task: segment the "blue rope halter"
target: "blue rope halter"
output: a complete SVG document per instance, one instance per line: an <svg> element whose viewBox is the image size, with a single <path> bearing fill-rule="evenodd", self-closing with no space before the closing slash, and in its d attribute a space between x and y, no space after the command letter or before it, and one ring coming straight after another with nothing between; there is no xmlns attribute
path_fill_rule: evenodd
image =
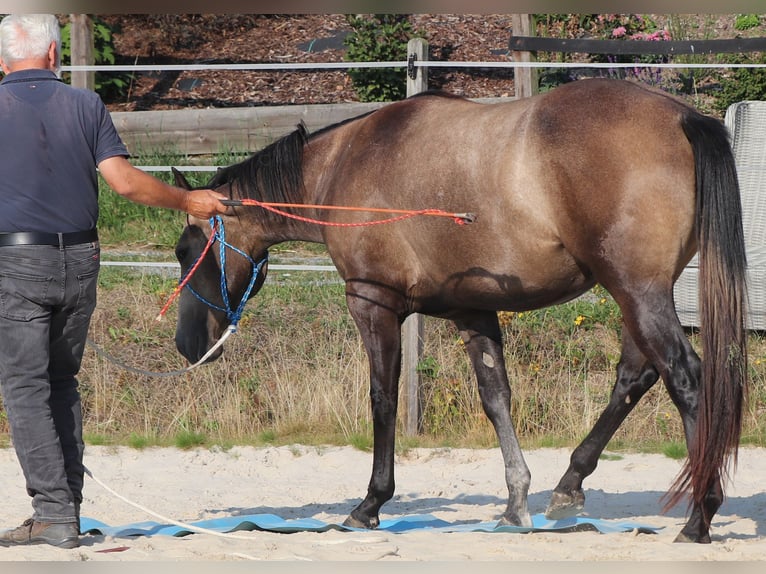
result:
<svg viewBox="0 0 766 574"><path fill-rule="evenodd" d="M225 238L225 230L222 218L218 215L210 218L211 231L214 235L214 240L219 242L219 255L221 267L221 277L220 284L223 306L216 305L198 293L187 283L186 287L196 298L210 307L225 314L230 324L230 329L235 330L263 265L268 262L268 251L258 263L243 251L227 242ZM249 283L236 309L232 309L230 304L225 269L227 247L249 261L252 267L252 273Z"/></svg>

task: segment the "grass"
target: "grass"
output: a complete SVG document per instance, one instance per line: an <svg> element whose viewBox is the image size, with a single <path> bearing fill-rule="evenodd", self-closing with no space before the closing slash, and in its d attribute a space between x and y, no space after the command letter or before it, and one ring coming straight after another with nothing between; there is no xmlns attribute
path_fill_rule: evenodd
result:
<svg viewBox="0 0 766 574"><path fill-rule="evenodd" d="M137 448L174 445L180 448L234 444L273 445L350 445L365 451L372 447L367 358L358 333L345 305L343 286L333 273L272 272L260 293L247 306L236 335L228 339L222 359L177 377L160 378L124 370L88 346L80 377L88 444L125 444ZM620 352L620 314L615 302L598 286L586 296L564 305L529 312L500 314L507 367L512 386L512 415L523 447L574 447L589 431L608 401ZM187 366L174 347L175 305L162 322L154 319L177 283L177 276L105 266L100 273L98 304L91 323L90 341L125 364L150 372L167 372ZM421 362L423 430L417 437L399 437L399 449L442 446L484 448L497 445L494 431L484 415L473 376L460 338L451 323L425 317L424 355ZM172 261L172 250L184 223L182 216L165 210L148 210L125 201L109 190L102 190L101 231L103 251L151 251L151 257ZM608 457L625 450L661 452L673 458L686 456L680 417L661 384L656 384L610 441ZM743 444L766 445L766 339L755 332L750 337L751 391L744 415ZM323 255L323 247L289 243L271 250L273 263L294 252ZM7 419L0 409L0 444L8 444ZM136 163L182 165L177 158L154 158ZM209 174L191 172L187 177L199 185ZM692 344L698 346L697 335L690 333Z"/></svg>
<svg viewBox="0 0 766 574"><path fill-rule="evenodd" d="M157 379L124 371L95 353L87 351L80 380L90 444L128 444L137 447L172 444L181 448L218 444L343 444L369 451L372 441L366 354L345 305L342 284L330 281L308 281L303 274L275 274L246 309L237 334L228 340L223 359L179 377ZM586 298L556 307L532 312L501 314L507 365L513 388L512 412L523 447L571 447L585 436L608 401L619 353L619 311L609 295L597 288ZM122 361L150 371L176 370L185 364L174 348L175 309L160 323L153 320L177 279L104 267L101 276L99 304L92 322L91 339ZM457 333L450 323L426 317L422 377L423 432L417 437L400 437L401 447L428 446L488 448L496 445L495 433L482 412L474 378ZM686 455L680 418L660 383L642 400L608 446L611 453L629 450L663 452L674 459ZM751 337L751 372L753 383L743 434L749 444L763 444L766 344L758 334Z"/></svg>

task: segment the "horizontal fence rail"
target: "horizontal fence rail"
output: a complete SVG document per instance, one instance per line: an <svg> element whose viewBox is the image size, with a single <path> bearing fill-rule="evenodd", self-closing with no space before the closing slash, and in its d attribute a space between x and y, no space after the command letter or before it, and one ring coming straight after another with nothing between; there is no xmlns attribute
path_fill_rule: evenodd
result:
<svg viewBox="0 0 766 574"><path fill-rule="evenodd" d="M677 55L739 53L762 51L766 51L766 38L740 38L732 39L667 41L663 40L572 39L526 36L510 36L509 49L513 51L538 51L551 52L626 55Z"/></svg>
<svg viewBox="0 0 766 574"><path fill-rule="evenodd" d="M249 63L217 64L213 63L193 64L143 64L87 65L69 65L61 66L61 71L66 72L113 71L120 72L139 71L143 72L164 71L257 71L262 70L267 71L331 69L380 68L399 68L408 66L408 61L381 61L376 62L327 62L305 63Z"/></svg>

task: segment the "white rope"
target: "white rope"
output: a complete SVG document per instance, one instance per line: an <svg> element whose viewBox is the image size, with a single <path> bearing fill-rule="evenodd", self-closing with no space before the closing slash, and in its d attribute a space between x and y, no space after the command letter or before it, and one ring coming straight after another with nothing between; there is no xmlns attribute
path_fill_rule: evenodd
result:
<svg viewBox="0 0 766 574"><path fill-rule="evenodd" d="M166 71L246 71L269 70L301 70L324 69L375 68L405 68L409 65L407 61L386 61L382 62L336 62L314 63L270 63L248 64L243 63L237 64L168 64L164 65L154 64L112 65L75 65L61 66L61 72L74 71Z"/></svg>
<svg viewBox="0 0 766 574"><path fill-rule="evenodd" d="M219 347L221 347L228 337L236 331L236 325L229 325L217 342L205 353L201 359L186 369L187 371L197 367L204 363Z"/></svg>
<svg viewBox="0 0 766 574"><path fill-rule="evenodd" d="M232 333L236 332L236 326L229 325L217 342L206 352L204 356L195 363L185 368L166 372L156 372L133 367L124 363L106 351L90 339L85 340L89 346L93 347L96 352L104 357L111 362L123 369L131 372L154 377L165 377L176 376L187 373L203 364L228 338ZM161 320L162 316L158 316L156 320Z"/></svg>
<svg viewBox="0 0 766 574"><path fill-rule="evenodd" d="M153 511L123 496L115 491L99 479L85 466L84 470L87 475L109 493L130 505L151 515L163 521L188 530L199 533L212 535L227 538L233 538L252 541L252 537L240 536L235 534L219 532L214 530L207 529L171 519Z"/></svg>
<svg viewBox="0 0 766 574"><path fill-rule="evenodd" d="M107 72L150 71L224 71L285 70L338 69L363 68L406 68L410 63L406 61L391 61L387 62L362 62L292 63L228 64L128 65L90 65L62 66L61 71L103 71ZM680 69L701 68L766 68L766 64L693 63L619 63L597 62L551 62L541 61L525 62L509 60L505 61L448 61L414 60L412 66L426 68L591 68L676 68Z"/></svg>
<svg viewBox="0 0 766 574"><path fill-rule="evenodd" d="M135 261L100 261L101 266L126 267L166 268L177 270L181 268L178 262L157 262ZM295 271L318 272L334 272L338 269L333 265L303 265L269 264L269 271Z"/></svg>
<svg viewBox="0 0 766 574"><path fill-rule="evenodd" d="M739 64L717 63L645 63L641 62L629 63L585 62L580 63L576 62L513 62L509 64L501 62L488 62L480 65L480 67L508 67L531 68L640 68L689 69L740 68L765 68L766 64ZM431 62L430 67L449 67L447 66L441 66L441 62L435 63ZM475 64L479 67L479 62Z"/></svg>

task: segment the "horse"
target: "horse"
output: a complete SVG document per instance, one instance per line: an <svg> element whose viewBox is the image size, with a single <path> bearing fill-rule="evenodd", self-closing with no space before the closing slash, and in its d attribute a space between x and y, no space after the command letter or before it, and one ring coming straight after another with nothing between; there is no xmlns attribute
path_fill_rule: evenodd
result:
<svg viewBox="0 0 766 574"><path fill-rule="evenodd" d="M398 383L401 367L401 326L415 312L452 321L461 336L475 375L483 408L495 429L504 465L509 500L498 524L532 526L527 499L530 477L510 413L510 390L497 311L525 311L570 301L599 284L609 291L621 310L621 353L609 402L586 438L575 448L545 512L550 519L576 515L584 508L583 480L593 472L608 441L644 394L661 378L682 419L688 457L664 497L667 509L686 499L688 518L675 541L709 543L711 519L723 503L725 484L736 461L746 383L746 265L738 181L727 130L720 120L703 114L669 94L628 80L588 79L569 83L530 98L484 104L442 92L425 92L309 133L303 124L241 162L219 169L206 186L228 195L231 207L218 221L189 218L175 249L187 286L179 298L175 340L178 351L190 361L214 361L223 350L212 348L244 303L255 294L266 279L268 248L286 240L323 243L345 285L346 304L363 341L369 363L373 439L372 472L365 498L348 514L346 526L377 528L380 509L394 494L394 454ZM695 253L699 253L700 332L704 362L694 350L675 312L672 286ZM176 185L192 188L176 170ZM407 213L383 218L376 210ZM426 217L432 211L449 217ZM220 242L220 251L206 247Z"/></svg>

